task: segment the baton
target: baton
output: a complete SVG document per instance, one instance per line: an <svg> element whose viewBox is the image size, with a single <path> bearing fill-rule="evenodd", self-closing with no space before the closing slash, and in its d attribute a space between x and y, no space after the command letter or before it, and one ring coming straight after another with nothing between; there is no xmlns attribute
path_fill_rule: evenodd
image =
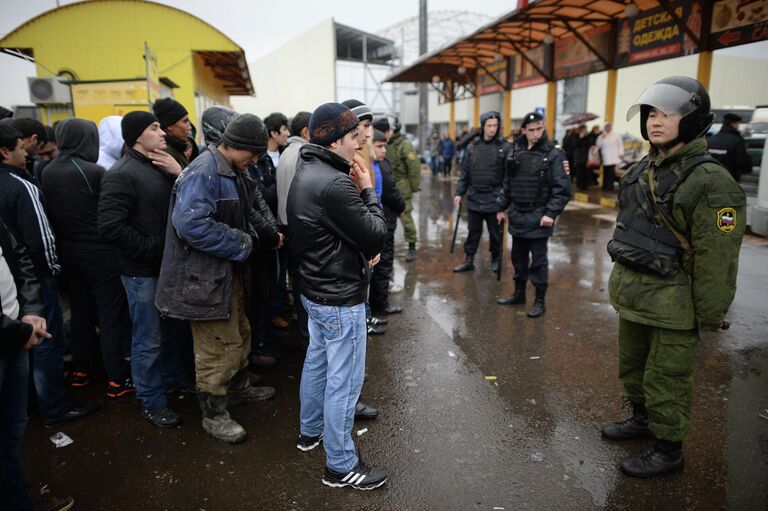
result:
<svg viewBox="0 0 768 511"><path fill-rule="evenodd" d="M457 213L454 231L450 251L450 253L454 253L456 241L460 220L462 208L462 202L460 201L457 209Z"/></svg>
<svg viewBox="0 0 768 511"><path fill-rule="evenodd" d="M503 260L504 247L506 243L506 232L505 225L506 221L504 219L499 225L501 231L501 242L499 252L499 263L497 274L497 282L501 280L503 264L504 258Z"/></svg>

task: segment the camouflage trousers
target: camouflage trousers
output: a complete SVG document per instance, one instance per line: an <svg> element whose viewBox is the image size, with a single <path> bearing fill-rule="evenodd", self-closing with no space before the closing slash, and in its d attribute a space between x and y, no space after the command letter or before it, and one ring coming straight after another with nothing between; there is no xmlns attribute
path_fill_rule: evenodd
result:
<svg viewBox="0 0 768 511"><path fill-rule="evenodd" d="M404 231L404 236L407 243L415 243L417 240L417 232L415 223L412 216L413 205L412 204L413 198L412 196L405 199L405 209L400 218Z"/></svg>
<svg viewBox="0 0 768 511"><path fill-rule="evenodd" d="M619 361L620 375L623 385L623 397L633 402L646 405L650 419L649 428L657 438L670 441L682 441L686 436L691 424L693 386L693 376L698 338L698 330L673 330L645 325L621 319L619 327Z"/></svg>
<svg viewBox="0 0 768 511"><path fill-rule="evenodd" d="M251 344L251 329L246 314L246 301L241 274L233 277L229 320L199 321L190 321L193 340L197 386L199 390L215 396L226 396L232 377L239 371L247 367Z"/></svg>

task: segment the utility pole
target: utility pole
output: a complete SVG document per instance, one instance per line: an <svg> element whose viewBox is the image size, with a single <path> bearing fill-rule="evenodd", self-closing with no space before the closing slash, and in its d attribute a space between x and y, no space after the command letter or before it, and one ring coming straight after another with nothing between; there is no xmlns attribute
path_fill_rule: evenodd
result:
<svg viewBox="0 0 768 511"><path fill-rule="evenodd" d="M418 134L419 140L419 151L422 156L427 148L427 144L429 140L428 125L428 84L424 82L419 84L419 130ZM427 0L420 0L419 19L419 55L421 56L427 53L428 49L427 26Z"/></svg>

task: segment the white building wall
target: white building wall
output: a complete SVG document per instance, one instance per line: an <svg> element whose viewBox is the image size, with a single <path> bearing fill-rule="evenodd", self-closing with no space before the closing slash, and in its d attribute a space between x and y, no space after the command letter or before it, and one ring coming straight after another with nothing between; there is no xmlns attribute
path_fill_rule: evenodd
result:
<svg viewBox="0 0 768 511"><path fill-rule="evenodd" d="M233 109L243 113L253 113L262 117L272 112L281 112L290 117L299 111L312 111L321 104L336 100L335 70L335 35L333 19L328 19L270 53L256 60L249 66L257 97L232 97Z"/></svg>

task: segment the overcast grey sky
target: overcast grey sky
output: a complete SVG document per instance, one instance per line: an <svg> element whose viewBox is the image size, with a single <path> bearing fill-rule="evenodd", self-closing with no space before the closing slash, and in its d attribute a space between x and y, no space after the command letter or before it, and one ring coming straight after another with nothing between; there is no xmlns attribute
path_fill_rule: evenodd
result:
<svg viewBox="0 0 768 511"><path fill-rule="evenodd" d="M182 9L200 18L225 33L245 50L248 62L270 51L329 17L348 26L371 32L376 32L409 17L418 15L419 0L354 1L346 0L289 0L285 1L207 0L161 0L159 2ZM0 105L11 105L29 103L25 77L35 75L34 66L8 55L0 55ZM58 3L54 0L0 0L0 38L26 21L48 10L55 8ZM428 10L472 10L495 18L513 10L518 2L514 0L428 0ZM758 50L751 45L740 49L729 50L739 55L768 58L765 44ZM63 1L58 2L63 5L75 2Z"/></svg>

